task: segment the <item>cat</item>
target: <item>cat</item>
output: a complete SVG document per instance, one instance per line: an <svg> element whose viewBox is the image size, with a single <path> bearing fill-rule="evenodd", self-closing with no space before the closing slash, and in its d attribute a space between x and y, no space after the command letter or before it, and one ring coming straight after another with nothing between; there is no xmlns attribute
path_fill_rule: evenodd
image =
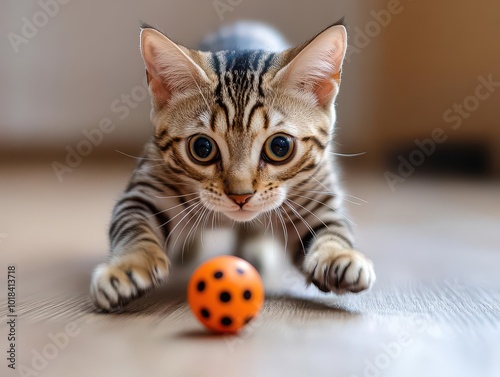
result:
<svg viewBox="0 0 500 377"><path fill-rule="evenodd" d="M213 37L211 46L218 45L223 51L210 51L210 39L203 51L190 49L175 43L158 30L145 24L141 27L140 42L152 104L151 117L154 133L134 171L128 185L113 210L109 235L111 252L107 262L97 266L93 273L90 292L95 306L107 312L117 309L167 280L173 258L194 240L200 229L217 225L236 224L242 248L256 233L242 231L249 222L257 226L272 227L275 237L283 239L289 255L308 281L324 292L359 292L370 288L376 280L372 262L356 249L348 220L342 213L343 198L331 152L333 132L336 115L334 105L341 81L341 69L347 46L347 32L342 22L337 22L301 46L279 51L283 40L278 38L275 46L249 49L233 41L231 49L223 33Z"/></svg>

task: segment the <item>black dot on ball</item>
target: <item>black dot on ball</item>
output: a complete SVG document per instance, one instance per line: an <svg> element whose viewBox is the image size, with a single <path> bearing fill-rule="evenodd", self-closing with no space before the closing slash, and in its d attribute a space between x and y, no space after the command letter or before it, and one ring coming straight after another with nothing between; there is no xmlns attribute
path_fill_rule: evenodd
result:
<svg viewBox="0 0 500 377"><path fill-rule="evenodd" d="M210 313L207 309L203 308L202 308L200 312L203 318L208 318L210 317Z"/></svg>
<svg viewBox="0 0 500 377"><path fill-rule="evenodd" d="M197 286L197 290L200 292L204 291L204 290L206 286L205 282L202 280L198 282Z"/></svg>
<svg viewBox="0 0 500 377"><path fill-rule="evenodd" d="M233 322L231 318L226 316L221 318L220 323L224 326L230 326Z"/></svg>
<svg viewBox="0 0 500 377"><path fill-rule="evenodd" d="M246 318L244 322L246 324L248 324L253 318L254 317L250 316Z"/></svg>
<svg viewBox="0 0 500 377"><path fill-rule="evenodd" d="M244 274L244 270L241 268L237 268L236 270L238 274L243 275Z"/></svg>
<svg viewBox="0 0 500 377"><path fill-rule="evenodd" d="M246 300L250 300L252 296L251 291L249 290L245 290L243 294L243 298Z"/></svg>
<svg viewBox="0 0 500 377"><path fill-rule="evenodd" d="M221 292L219 297L221 301L225 303L230 301L231 299L231 294L229 293L230 292L225 291Z"/></svg>
<svg viewBox="0 0 500 377"><path fill-rule="evenodd" d="M213 276L214 276L215 279L219 279L223 277L223 272L219 271L216 271Z"/></svg>

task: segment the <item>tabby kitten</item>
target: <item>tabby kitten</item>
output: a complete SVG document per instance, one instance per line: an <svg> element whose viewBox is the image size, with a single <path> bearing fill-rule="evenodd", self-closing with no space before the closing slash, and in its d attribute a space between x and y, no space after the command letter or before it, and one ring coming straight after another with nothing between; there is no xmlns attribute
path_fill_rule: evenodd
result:
<svg viewBox="0 0 500 377"><path fill-rule="evenodd" d="M152 104L151 120L154 125L154 137L146 146L144 156L139 162L123 195L114 208L109 232L111 253L108 261L95 268L91 284L91 295L96 306L107 311L118 308L159 284L168 277L172 258L183 250L203 228L231 224L242 227L248 222L273 228L274 237L281 237L294 261L306 278L324 292L359 292L372 286L375 276L371 261L354 249L348 222L341 211L342 193L339 188L331 155L333 127L336 118L334 102L339 90L342 64L346 51L346 28L337 24L326 29L306 44L280 52L265 50L227 50L215 52L196 51L177 44L155 29L145 25L141 32L141 51L145 64ZM239 232L242 247L253 240L249 233Z"/></svg>

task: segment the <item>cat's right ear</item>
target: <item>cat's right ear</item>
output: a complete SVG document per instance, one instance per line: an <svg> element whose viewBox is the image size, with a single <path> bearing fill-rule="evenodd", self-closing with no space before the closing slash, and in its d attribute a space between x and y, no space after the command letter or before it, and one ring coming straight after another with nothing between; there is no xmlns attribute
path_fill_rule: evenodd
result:
<svg viewBox="0 0 500 377"><path fill-rule="evenodd" d="M335 24L322 32L306 44L289 50L285 54L285 65L275 76L274 81L283 88L294 91L313 99L319 106L323 107L330 108L339 90L342 66L346 52L347 44L347 37L346 28L341 24Z"/></svg>
<svg viewBox="0 0 500 377"><path fill-rule="evenodd" d="M141 43L141 52L146 68L147 79L154 102L156 108L160 108L169 103L174 96L179 95L188 95L195 92L199 92L204 85L209 82L207 75L199 65L194 61L190 55L194 52L173 42L160 32L152 28L142 28L140 37Z"/></svg>

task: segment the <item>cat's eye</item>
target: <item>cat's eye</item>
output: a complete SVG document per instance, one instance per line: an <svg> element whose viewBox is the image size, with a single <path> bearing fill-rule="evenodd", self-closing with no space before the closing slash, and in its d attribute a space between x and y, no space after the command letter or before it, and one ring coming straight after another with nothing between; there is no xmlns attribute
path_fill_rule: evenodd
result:
<svg viewBox="0 0 500 377"><path fill-rule="evenodd" d="M294 148L294 139L290 136L286 134L279 133L268 138L264 146L263 155L264 159L269 162L280 163L284 162L290 158L293 152Z"/></svg>
<svg viewBox="0 0 500 377"><path fill-rule="evenodd" d="M217 145L214 140L206 135L195 135L189 139L188 145L188 149L191 156L194 160L202 164L207 164L211 163L217 159L219 154Z"/></svg>

